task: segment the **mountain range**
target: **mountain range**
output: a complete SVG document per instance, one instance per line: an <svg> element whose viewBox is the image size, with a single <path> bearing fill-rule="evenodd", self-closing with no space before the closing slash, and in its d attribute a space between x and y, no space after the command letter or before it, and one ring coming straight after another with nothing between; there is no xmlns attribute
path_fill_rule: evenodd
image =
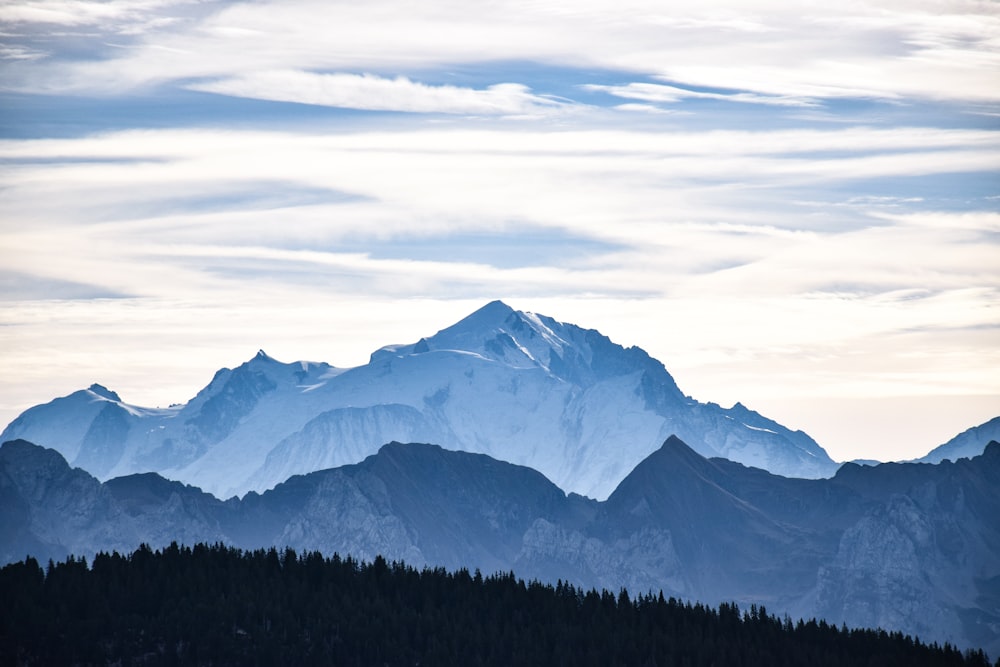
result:
<svg viewBox="0 0 1000 667"><path fill-rule="evenodd" d="M682 392L664 366L638 347L623 348L598 332L492 302L459 322L413 344L384 346L365 365L347 369L314 362L281 363L262 352L235 369L223 368L191 401L166 408L136 407L99 383L23 412L0 437L0 562L31 556L44 559L152 544L219 542L247 548L275 545L371 559L378 555L415 565L517 572L519 576L615 590L660 591L689 600L765 604L770 611L862 627L882 627L1000 654L1000 444L1000 417L957 436L915 463L873 465L837 464L807 434L789 429L737 403L731 408L697 401Z"/></svg>
<svg viewBox="0 0 1000 667"><path fill-rule="evenodd" d="M810 436L791 430L737 403L729 409L685 396L661 363L637 347L623 348L598 332L514 309L496 300L455 324L413 344L385 346L372 354L368 364L346 370L312 362L281 363L261 352L238 368L219 370L209 384L188 402L163 409L133 406L99 384L22 412L0 435L0 442L20 438L58 450L68 461L103 479L139 472L157 472L224 497L265 490L291 476L360 461L389 441L421 441L477 453L537 469L565 490L604 500L632 468L674 433L706 456L723 457L782 475L807 478L828 477L839 467Z"/></svg>
<svg viewBox="0 0 1000 667"><path fill-rule="evenodd" d="M221 542L247 548L275 545L371 558L378 554L413 565L517 572L518 576L637 592L660 591L686 599L764 604L770 612L917 634L922 639L1000 651L1000 445L992 441L979 457L935 464L844 465L831 479L790 479L720 458L707 459L673 436L628 473L604 502L565 493L537 471L477 454L447 450L435 445L390 443L359 463L295 476L265 492L224 501L190 486L147 472L102 481L68 464L60 453L20 440L3 443L0 452L0 558L5 563L29 554L42 559L107 550L131 551L142 541L159 547L170 542Z"/></svg>

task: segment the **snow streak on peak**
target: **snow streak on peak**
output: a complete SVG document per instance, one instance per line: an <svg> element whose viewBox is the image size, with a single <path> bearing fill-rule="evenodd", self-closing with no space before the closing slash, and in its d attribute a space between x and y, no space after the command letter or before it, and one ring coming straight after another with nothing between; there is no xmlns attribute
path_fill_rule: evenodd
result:
<svg viewBox="0 0 1000 667"><path fill-rule="evenodd" d="M97 383L93 383L88 389L88 391L101 398L117 402L121 402L121 399L117 393Z"/></svg>
<svg viewBox="0 0 1000 667"><path fill-rule="evenodd" d="M404 356L438 352L450 352L475 355L487 359L500 362L512 368L540 368L548 372L554 357L565 357L568 349L573 348L571 356L590 361L590 350L570 342L575 338L583 340L577 327L560 323L550 318L527 312L515 310L500 300L491 302L454 324L412 345L395 345L383 347L371 356L373 360L386 356Z"/></svg>
<svg viewBox="0 0 1000 667"><path fill-rule="evenodd" d="M528 322L542 337L552 348L561 351L570 344L545 323L544 319L548 319L554 325L558 324L553 320L549 319L530 312L518 312L525 318L524 321ZM564 328L565 325L558 325Z"/></svg>

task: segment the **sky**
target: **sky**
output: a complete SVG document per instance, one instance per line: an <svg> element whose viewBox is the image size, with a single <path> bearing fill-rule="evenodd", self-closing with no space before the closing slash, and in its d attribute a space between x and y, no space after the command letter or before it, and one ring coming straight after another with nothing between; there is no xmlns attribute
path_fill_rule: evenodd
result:
<svg viewBox="0 0 1000 667"><path fill-rule="evenodd" d="M829 3L767 0L691 3L636 0L519 2L369 1L17 0L0 4L0 417L6 424L24 409L99 381L133 404L155 406L188 401L220 367L235 367L262 349L275 358L358 366L377 348L434 334L492 299L600 331L622 345L638 345L663 362L687 395L728 406L738 402L814 437L836 460L916 458L960 432L1000 414L1000 3L988 0L884 0Z"/></svg>

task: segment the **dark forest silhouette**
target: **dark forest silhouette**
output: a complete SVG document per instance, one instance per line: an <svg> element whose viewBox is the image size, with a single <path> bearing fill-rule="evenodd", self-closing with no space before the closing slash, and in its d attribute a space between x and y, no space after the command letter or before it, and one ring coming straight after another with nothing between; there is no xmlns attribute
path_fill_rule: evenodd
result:
<svg viewBox="0 0 1000 667"><path fill-rule="evenodd" d="M100 553L90 562L72 557L44 568L32 557L2 568L0 577L0 661L6 665L427 665L665 666L730 665L888 666L893 665L990 665L983 651L962 652L950 645L926 644L899 633L841 628L819 621L781 619L756 606L742 611L733 603L711 608L657 595L587 591L559 582L555 586L520 580L512 573L449 572L442 568L419 570L378 557L373 562L277 549L246 551L220 545L172 546L159 551L143 546L130 555Z"/></svg>

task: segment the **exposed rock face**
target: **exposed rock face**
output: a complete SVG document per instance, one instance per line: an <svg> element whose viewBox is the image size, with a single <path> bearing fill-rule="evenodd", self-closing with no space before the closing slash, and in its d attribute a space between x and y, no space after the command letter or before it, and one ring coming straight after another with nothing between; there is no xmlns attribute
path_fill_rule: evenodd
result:
<svg viewBox="0 0 1000 667"><path fill-rule="evenodd" d="M372 354L369 364L348 370L307 362L283 364L262 353L236 368L219 370L210 384L186 404L161 410L126 405L117 395L98 385L25 412L5 429L0 440L22 438L59 451L71 462L103 479L151 470L225 497L269 489L290 476L361 461L388 441L424 441L485 455L538 469L562 488L603 500L627 474L673 433L693 444L704 456L722 456L780 474L813 478L833 475L838 467L808 435L790 430L738 404L729 409L685 397L663 365L638 347L623 348L599 333L492 302L454 325L412 344L383 347Z"/></svg>
<svg viewBox="0 0 1000 667"><path fill-rule="evenodd" d="M88 473L78 469L71 469L57 452L40 448L25 441L11 441L0 447L0 514L4 519L0 533L0 554L5 562L22 558L29 553L42 558L64 556L71 552L82 553L92 552L97 545L124 549L135 543L135 536L109 490Z"/></svg>
<svg viewBox="0 0 1000 667"><path fill-rule="evenodd" d="M961 636L961 623L957 610L943 602L949 597L947 591L936 590L927 573L938 573L943 565L935 547L934 530L928 518L912 500L905 496L893 496L886 504L877 507L844 533L836 556L831 563L820 570L817 585L817 606L821 615L834 621L869 627L912 627L921 637L940 632L946 636Z"/></svg>
<svg viewBox="0 0 1000 667"><path fill-rule="evenodd" d="M548 581L562 580L582 583L587 586L615 590L624 587L633 592L662 591L667 595L685 598L697 597L685 575L683 565L674 548L670 532L653 528L646 528L617 539L597 538L578 529L566 528L543 519L537 519L522 538L522 549L515 561L517 572L530 572L537 578Z"/></svg>
<svg viewBox="0 0 1000 667"><path fill-rule="evenodd" d="M106 475L122 457L131 425L128 413L118 402L104 402L104 406L96 415L83 438L80 450L75 460L76 464L98 477Z"/></svg>
<svg viewBox="0 0 1000 667"><path fill-rule="evenodd" d="M842 535L835 558L821 568L817 582L816 614L840 623L908 628L922 636L954 638L977 646L989 646L994 656L1000 649L1000 515L1000 444L991 442L980 457L938 464L885 464L864 472L845 471L846 483L877 501Z"/></svg>
<svg viewBox="0 0 1000 667"><path fill-rule="evenodd" d="M991 443L981 457L939 464L845 465L832 480L788 479L722 459L706 459L672 437L628 475L605 502L565 493L536 471L475 454L445 450L437 446L392 443L360 463L293 477L269 491L223 502L197 489L150 474L121 477L102 484L83 471L71 469L58 453L23 442L9 442L0 447L0 554L7 562L31 554L42 559L73 553L88 555L99 549L133 549L141 540L158 547L172 541L221 541L247 548L275 545L371 558L378 554L415 565L478 568L486 572L514 570L522 577L639 592L657 591L714 604L723 601L764 604L769 611L917 634L921 639L1000 651L1000 443Z"/></svg>

